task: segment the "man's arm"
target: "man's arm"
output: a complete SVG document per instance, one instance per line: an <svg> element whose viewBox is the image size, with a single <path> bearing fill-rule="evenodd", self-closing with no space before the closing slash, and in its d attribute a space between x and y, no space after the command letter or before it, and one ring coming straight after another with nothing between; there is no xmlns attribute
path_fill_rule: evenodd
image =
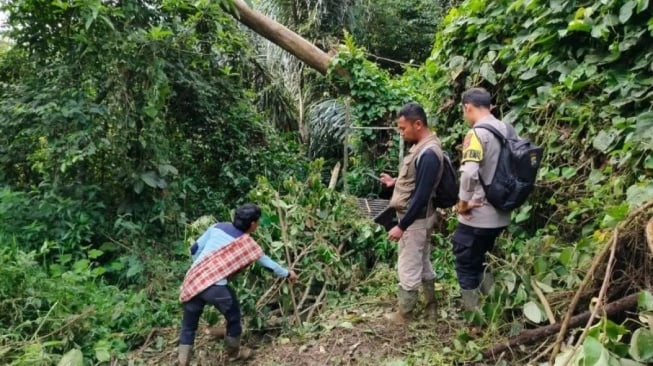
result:
<svg viewBox="0 0 653 366"><path fill-rule="evenodd" d="M204 247L210 236L210 228L205 231L195 243L191 246L190 250L191 256L193 261L197 259L198 255L201 253L204 248Z"/></svg>
<svg viewBox="0 0 653 366"><path fill-rule="evenodd" d="M404 231L413 223L419 214L426 208L429 203L437 177L440 165L440 162L434 150L428 149L420 157L417 165L416 186L408 206L407 211L403 218L399 222L398 227Z"/></svg>
<svg viewBox="0 0 653 366"><path fill-rule="evenodd" d="M289 277L290 271L289 271L270 258L266 255L262 255L257 261L257 263L267 269L271 270L276 276L281 278L285 278Z"/></svg>
<svg viewBox="0 0 653 366"><path fill-rule="evenodd" d="M461 175L460 181L458 211L461 214L465 214L475 207L479 207L479 203L471 203L476 186L480 183L479 175L480 163L483 158L483 145L473 129L466 136L463 145L463 151L462 164L460 169Z"/></svg>
<svg viewBox="0 0 653 366"><path fill-rule="evenodd" d="M472 200L475 188L479 183L479 168L480 166L478 162L468 161L463 163L460 169L461 175L459 193L458 192L459 199L458 212L465 213L471 209L469 202Z"/></svg>

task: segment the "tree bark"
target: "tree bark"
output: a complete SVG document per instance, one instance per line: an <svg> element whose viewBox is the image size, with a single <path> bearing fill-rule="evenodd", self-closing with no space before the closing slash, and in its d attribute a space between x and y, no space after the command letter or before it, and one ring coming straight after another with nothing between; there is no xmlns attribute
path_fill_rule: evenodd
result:
<svg viewBox="0 0 653 366"><path fill-rule="evenodd" d="M531 344L554 334L558 333L561 327L562 323L557 323L551 325L524 331L515 337L509 340L505 343L498 344L488 350L483 352L483 356L488 359L495 358L504 352L512 348L522 345ZM637 304L638 293L635 293L608 304L604 307L603 312L609 317L635 307ZM572 328L580 326L587 322L592 312L588 311L570 318L568 327Z"/></svg>
<svg viewBox="0 0 653 366"><path fill-rule="evenodd" d="M240 22L259 34L282 48L298 58L322 74L326 74L331 60L331 56L289 29L281 24L252 9L242 0L235 0L234 4L239 14L233 14Z"/></svg>

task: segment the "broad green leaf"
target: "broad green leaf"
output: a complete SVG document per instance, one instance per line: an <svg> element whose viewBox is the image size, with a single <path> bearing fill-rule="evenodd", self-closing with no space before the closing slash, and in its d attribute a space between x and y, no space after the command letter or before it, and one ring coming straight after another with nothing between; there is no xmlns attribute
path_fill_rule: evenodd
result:
<svg viewBox="0 0 653 366"><path fill-rule="evenodd" d="M625 24L631 17L633 13L633 11L637 5L634 0L630 0L623 4L621 8L620 7L619 20L622 24Z"/></svg>
<svg viewBox="0 0 653 366"><path fill-rule="evenodd" d="M641 144L643 149L653 150L653 112L644 112L635 117L636 122L636 133L633 139L633 141Z"/></svg>
<svg viewBox="0 0 653 366"><path fill-rule="evenodd" d="M101 256L105 252L101 251L101 250L93 249L89 251L87 255L89 259L95 259Z"/></svg>
<svg viewBox="0 0 653 366"><path fill-rule="evenodd" d="M604 327L605 333L608 337L610 339L615 342L619 340L623 335L628 333L628 331L623 325L619 325L606 318Z"/></svg>
<svg viewBox="0 0 653 366"><path fill-rule="evenodd" d="M526 318L535 323L541 323L544 319L542 312L539 307L535 302L531 301L530 301L525 304L523 308L523 312L526 317Z"/></svg>
<svg viewBox="0 0 653 366"><path fill-rule="evenodd" d="M569 179L576 175L576 169L572 167L564 167L562 170L562 175L565 179Z"/></svg>
<svg viewBox="0 0 653 366"><path fill-rule="evenodd" d="M653 170L653 154L647 157L644 164L644 168L647 169Z"/></svg>
<svg viewBox="0 0 653 366"><path fill-rule="evenodd" d="M638 296L638 306L640 310L647 311L653 311L653 295L651 292L647 291L641 291Z"/></svg>
<svg viewBox="0 0 653 366"><path fill-rule="evenodd" d="M544 276L548 269L548 262L542 256L538 256L535 260L534 265L535 273L539 276Z"/></svg>
<svg viewBox="0 0 653 366"><path fill-rule="evenodd" d="M637 361L644 362L653 362L653 331L649 329L643 328L638 328L633 334L631 341L629 352L632 357Z"/></svg>
<svg viewBox="0 0 653 366"><path fill-rule="evenodd" d="M623 205L616 206L606 209L606 213L616 220L620 221L626 218L630 210L628 204L621 204Z"/></svg>
<svg viewBox="0 0 653 366"><path fill-rule="evenodd" d="M593 337L587 337L583 343L583 350L584 356L582 365L590 366L591 365L599 365L599 361L602 357L605 350L601 343L597 339Z"/></svg>
<svg viewBox="0 0 653 366"><path fill-rule="evenodd" d="M84 362L83 361L83 356L82 352L78 349L72 349L65 354L61 359L57 365L58 366L83 366Z"/></svg>
<svg viewBox="0 0 653 366"><path fill-rule="evenodd" d="M649 4L649 0L637 0L637 13L640 13L648 8Z"/></svg>
<svg viewBox="0 0 653 366"><path fill-rule="evenodd" d="M573 247L567 247L561 251L559 258L560 262L568 269L570 268L571 261L573 257L574 249Z"/></svg>
<svg viewBox="0 0 653 366"><path fill-rule="evenodd" d="M526 205L521 207L520 207L515 216L515 222L518 223L523 222L527 220L531 217L530 212L532 209L532 205Z"/></svg>
<svg viewBox="0 0 653 366"><path fill-rule="evenodd" d="M170 174L174 175L178 175L178 169L173 166L169 164L162 164L158 166L159 174L164 177Z"/></svg>
<svg viewBox="0 0 653 366"><path fill-rule="evenodd" d="M517 277L515 273L510 271L506 271L501 273L501 279L509 293L513 292L516 286L517 281Z"/></svg>
<svg viewBox="0 0 653 366"><path fill-rule="evenodd" d="M95 352L96 359L100 362L109 362L111 359L110 349L111 349L110 343L106 340L105 341L104 339L97 342L94 348Z"/></svg>
<svg viewBox="0 0 653 366"><path fill-rule="evenodd" d="M642 183L640 184L636 184L628 188L626 195L627 196L626 200L629 204L633 206L637 206L641 205L646 202L653 199L653 183Z"/></svg>
<svg viewBox="0 0 653 366"><path fill-rule="evenodd" d="M532 79L538 75L537 70L537 69L532 68L534 69L529 69L529 70L523 73L519 76L519 79L524 80L528 80Z"/></svg>
<svg viewBox="0 0 653 366"><path fill-rule="evenodd" d="M154 188L158 187L158 181L159 181L158 177L156 173L152 171L149 171L142 174L141 175L141 180L150 187Z"/></svg>
<svg viewBox="0 0 653 366"><path fill-rule="evenodd" d="M90 261L89 261L86 259L82 259L77 261L73 264L73 269L78 272L88 269L88 268L90 265Z"/></svg>
<svg viewBox="0 0 653 366"><path fill-rule="evenodd" d="M616 139L618 135L618 131L614 129L610 129L609 131L601 130L596 136L593 141L593 147L598 150L604 153L608 153L612 145Z"/></svg>
<svg viewBox="0 0 653 366"><path fill-rule="evenodd" d="M496 73L493 67L490 63L483 63L480 68L479 72L482 77L489 82L494 85L497 83L497 78Z"/></svg>

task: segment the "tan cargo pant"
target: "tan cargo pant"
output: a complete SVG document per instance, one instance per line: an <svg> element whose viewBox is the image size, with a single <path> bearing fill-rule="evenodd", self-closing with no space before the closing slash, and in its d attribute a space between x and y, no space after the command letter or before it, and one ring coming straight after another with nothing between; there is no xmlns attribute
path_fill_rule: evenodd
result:
<svg viewBox="0 0 653 366"><path fill-rule="evenodd" d="M431 240L431 236L435 221L436 215L430 217L416 220L406 230L399 241L398 252L398 268L399 284L404 290L409 291L417 290L420 287L423 280L432 280L436 277L431 261L431 255L432 249Z"/></svg>

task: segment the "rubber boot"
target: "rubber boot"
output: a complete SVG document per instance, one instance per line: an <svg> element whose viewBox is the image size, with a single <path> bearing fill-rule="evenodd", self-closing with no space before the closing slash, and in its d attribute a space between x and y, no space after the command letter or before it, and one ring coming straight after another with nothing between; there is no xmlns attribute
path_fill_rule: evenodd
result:
<svg viewBox="0 0 653 366"><path fill-rule="evenodd" d="M179 345L178 348L178 358L179 366L189 366L190 364L191 359L192 355L193 347L192 345Z"/></svg>
<svg viewBox="0 0 653 366"><path fill-rule="evenodd" d="M492 273L489 268L486 268L480 277L480 287L479 287L482 294L487 295L490 293L495 283L493 274Z"/></svg>
<svg viewBox="0 0 653 366"><path fill-rule="evenodd" d="M474 311L478 310L480 306L479 291L478 289L469 290L461 289L462 300L464 309L468 311Z"/></svg>
<svg viewBox="0 0 653 366"><path fill-rule="evenodd" d="M425 309L425 314L427 318L433 319L437 317L437 306L435 294L435 280L434 279L430 280L422 280L422 286L426 304Z"/></svg>
<svg viewBox="0 0 653 366"><path fill-rule="evenodd" d="M250 358L253 352L248 348L240 345L240 337L235 337L225 336L225 349L230 361L241 360L246 360Z"/></svg>
<svg viewBox="0 0 653 366"><path fill-rule="evenodd" d="M398 294L398 311L391 313L384 314L384 318L389 321L397 325L404 325L412 320L414 310L417 304L418 300L418 290L409 291L405 290L399 286L397 296Z"/></svg>

